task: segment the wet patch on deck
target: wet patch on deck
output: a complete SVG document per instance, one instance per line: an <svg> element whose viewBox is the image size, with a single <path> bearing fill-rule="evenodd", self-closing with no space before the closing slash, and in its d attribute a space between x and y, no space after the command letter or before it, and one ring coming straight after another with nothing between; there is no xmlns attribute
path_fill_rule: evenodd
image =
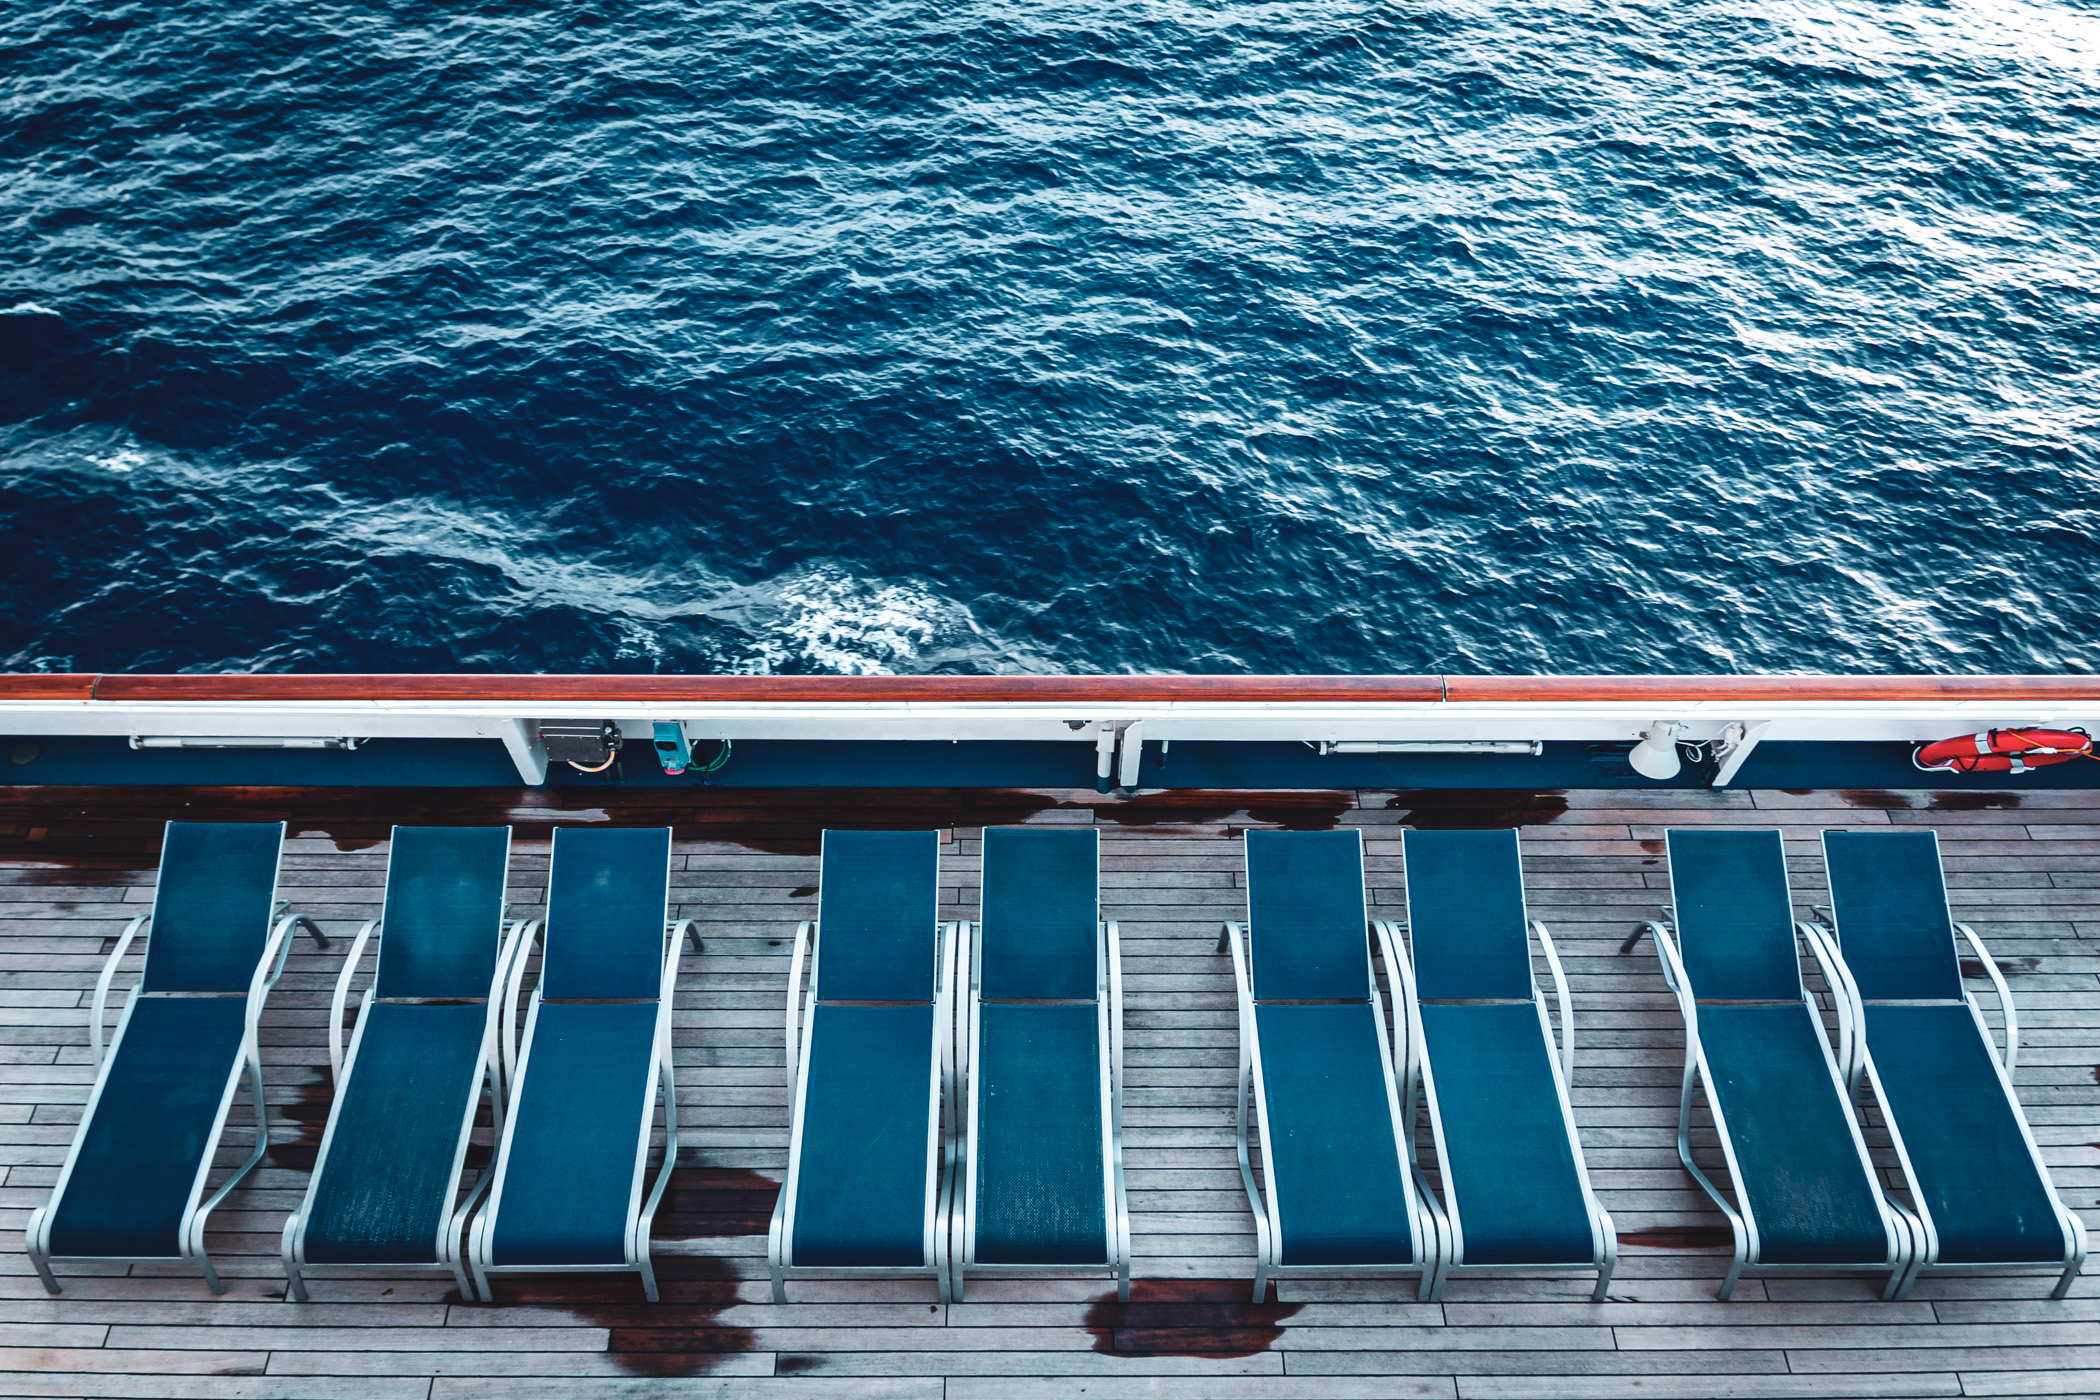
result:
<svg viewBox="0 0 2100 1400"><path fill-rule="evenodd" d="M1404 812L1403 824L1422 830L1495 830L1551 823L1565 815L1570 806L1564 790L1518 791L1492 790L1417 790L1394 792L1384 804L1387 810Z"/></svg>
<svg viewBox="0 0 2100 1400"><path fill-rule="evenodd" d="M1209 826L1242 818L1241 826L1249 824L1303 831L1331 830L1355 804L1355 794L1341 791L1264 792L1160 791L1142 793L1121 801L1105 800L1100 804L1069 802L1057 804L1066 809L1092 806L1097 818L1122 826L1137 827L1164 825Z"/></svg>
<svg viewBox="0 0 2100 1400"><path fill-rule="evenodd" d="M675 1169L652 1231L654 1239L680 1239L759 1235L767 1235L780 1186L779 1182L758 1172L742 1169L692 1167Z"/></svg>
<svg viewBox="0 0 2100 1400"><path fill-rule="evenodd" d="M674 1377L706 1374L726 1357L756 1350L756 1335L748 1328L719 1323L720 1315L740 1302L736 1272L730 1261L704 1256L658 1256L654 1259L660 1302L647 1302L637 1275L497 1275L491 1279L499 1306L548 1307L564 1309L586 1325L608 1328L607 1356L625 1372L643 1377Z"/></svg>
<svg viewBox="0 0 2100 1400"><path fill-rule="evenodd" d="M825 829L900 830L1019 824L1052 810L1085 811L1122 826L1211 824L1245 813L1244 821L1299 830L1331 830L1356 801L1353 791L1274 792L1154 791L1123 797L1059 790L950 789L890 790L219 788L124 788L0 788L0 860L42 867L9 871L10 882L27 883L49 871L152 869L156 864L166 821L287 821L291 835L328 839L344 853L371 849L388 839L395 824L510 826L519 845L547 842L557 826L582 824L626 827L671 826L677 841L721 841L772 855L816 855Z"/></svg>
<svg viewBox="0 0 2100 1400"><path fill-rule="evenodd" d="M1618 1232L1617 1238L1621 1248L1690 1251L1728 1250L1733 1248L1733 1232L1725 1226L1689 1226L1655 1227Z"/></svg>
<svg viewBox="0 0 2100 1400"><path fill-rule="evenodd" d="M1142 1280L1133 1281L1131 1302L1119 1303L1112 1292L1091 1306L1083 1326L1096 1338L1093 1351L1112 1356L1230 1358L1251 1356L1267 1351L1283 1334L1282 1323L1300 1311L1302 1304L1251 1303L1248 1279Z"/></svg>

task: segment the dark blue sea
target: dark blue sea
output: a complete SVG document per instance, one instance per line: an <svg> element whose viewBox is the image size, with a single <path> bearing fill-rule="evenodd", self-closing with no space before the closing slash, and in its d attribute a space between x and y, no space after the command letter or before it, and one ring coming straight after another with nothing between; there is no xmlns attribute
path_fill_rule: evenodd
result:
<svg viewBox="0 0 2100 1400"><path fill-rule="evenodd" d="M2100 5L2090 0L1526 0L777 3L312 4L29 2L0 7L0 669L1031 671L2091 670L2100 665Z"/></svg>

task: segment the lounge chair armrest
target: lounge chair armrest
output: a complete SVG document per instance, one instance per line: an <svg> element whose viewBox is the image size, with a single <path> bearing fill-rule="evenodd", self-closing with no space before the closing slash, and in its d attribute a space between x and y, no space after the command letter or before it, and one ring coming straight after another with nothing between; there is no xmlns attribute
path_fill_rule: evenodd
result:
<svg viewBox="0 0 2100 1400"><path fill-rule="evenodd" d="M117 945L107 959L97 981L92 1001L89 1030L94 1067L99 1075L104 1055L104 1023L108 993L120 962L136 936L150 926L152 915L139 915L131 920L119 936Z"/></svg>
<svg viewBox="0 0 2100 1400"><path fill-rule="evenodd" d="M274 986L282 972L296 933L303 929L315 942L317 949L324 950L330 947L330 941L311 917L283 912L289 909L289 901L280 901L278 912L283 915L271 935L271 941L266 950L266 960L270 965L268 975L258 983L258 991ZM274 950L274 961L268 957L268 952Z"/></svg>
<svg viewBox="0 0 2100 1400"><path fill-rule="evenodd" d="M1529 920L1529 927L1538 940L1555 987L1558 1015L1559 1052L1564 1082L1572 1088L1575 1050L1571 998L1565 973L1554 943L1546 927L1539 920Z"/></svg>
<svg viewBox="0 0 2100 1400"><path fill-rule="evenodd" d="M1993 986L1999 1002L2004 1025L2004 1051L2002 1056L2006 1073L2010 1076L2015 1072L2019 1043L2017 1012L2009 988L1998 966L1973 928L1965 923L1956 923L1955 927L1965 938L1975 953Z"/></svg>
<svg viewBox="0 0 2100 1400"><path fill-rule="evenodd" d="M1399 926L1391 921L1374 921L1373 928L1386 964L1395 1002L1393 1019L1394 1059L1400 1078L1403 1120L1409 1132L1414 1130L1417 1085L1420 1075L1420 1050L1423 1040L1420 1023L1420 1015L1409 952L1401 941Z"/></svg>
<svg viewBox="0 0 2100 1400"><path fill-rule="evenodd" d="M1122 1017L1124 992L1120 953L1119 922L1111 920L1104 925L1109 1003L1109 1029L1112 1083L1119 1113L1123 1082L1124 1036Z"/></svg>
<svg viewBox="0 0 2100 1400"><path fill-rule="evenodd" d="M1848 1092L1855 1092L1864 1063L1863 1028L1864 1016L1856 984L1827 930L1818 924L1802 921L1796 924L1797 930L1809 949L1830 991L1838 1022L1840 1077Z"/></svg>
<svg viewBox="0 0 2100 1400"><path fill-rule="evenodd" d="M1221 934L1221 948L1229 952L1235 977L1239 1054L1235 1117L1237 1164L1255 1223L1257 1256L1257 1300L1266 1290L1266 1274L1273 1254L1267 1209L1252 1170L1248 1131L1248 1119L1253 1081L1254 1010L1243 935L1239 923L1225 922Z"/></svg>
<svg viewBox="0 0 2100 1400"><path fill-rule="evenodd" d="M525 924L517 937L511 964L502 980L502 997L499 1044L502 1096L506 1104L513 1101L519 1051L518 1038L522 1030L517 1024L517 1003L533 943L540 940L544 927L543 921L535 920Z"/></svg>
<svg viewBox="0 0 2100 1400"><path fill-rule="evenodd" d="M802 921L798 926L792 950L785 1023L785 1063L791 1113L796 1091L803 998L803 971L816 930L815 921Z"/></svg>
<svg viewBox="0 0 2100 1400"><path fill-rule="evenodd" d="M1697 1066L1701 1055L1696 1001L1669 926L1659 922L1649 922L1642 927L1652 936L1667 984L1676 996L1686 1025L1685 1062L1681 1085L1677 1148L1681 1163L1725 1217L1731 1229L1734 1243L1735 1265L1724 1288L1732 1289L1732 1280L1748 1257L1748 1233L1741 1214L1693 1159L1690 1146L1691 1103L1696 1086Z"/></svg>
<svg viewBox="0 0 2100 1400"><path fill-rule="evenodd" d="M345 1049L343 1042L344 1020L351 985L368 941L381 926L383 920L375 918L366 922L359 930L337 980L331 1003L328 1043L332 1082L340 1093Z"/></svg>
<svg viewBox="0 0 2100 1400"><path fill-rule="evenodd" d="M675 946L683 939L690 942L690 951L696 954L704 954L704 943L697 932L697 921L690 919L673 920L667 926L667 940Z"/></svg>

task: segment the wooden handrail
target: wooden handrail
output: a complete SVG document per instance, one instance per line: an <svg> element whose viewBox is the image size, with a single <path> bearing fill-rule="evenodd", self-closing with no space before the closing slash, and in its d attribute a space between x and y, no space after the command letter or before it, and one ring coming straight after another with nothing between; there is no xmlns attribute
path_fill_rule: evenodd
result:
<svg viewBox="0 0 2100 1400"><path fill-rule="evenodd" d="M2100 676L1878 676L1844 675L1684 676L1193 675L807 676L388 674L86 674L0 673L0 700L186 701L190 702L387 701L680 703L1062 703L1085 704L1203 702L1289 703L1386 702L1566 703L1652 701L1657 703L2063 701L2100 699Z"/></svg>

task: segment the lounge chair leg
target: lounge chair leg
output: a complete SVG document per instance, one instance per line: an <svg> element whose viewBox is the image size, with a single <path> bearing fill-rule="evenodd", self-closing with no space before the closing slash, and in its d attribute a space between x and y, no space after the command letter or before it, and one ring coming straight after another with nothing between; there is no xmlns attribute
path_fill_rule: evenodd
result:
<svg viewBox="0 0 2100 1400"><path fill-rule="evenodd" d="M776 1262L772 1262L770 1268L773 1303L785 1305L788 1301L784 1286L784 1276L781 1266Z"/></svg>
<svg viewBox="0 0 2100 1400"><path fill-rule="evenodd" d="M1266 1259L1258 1261L1253 1284L1252 1301L1256 1304L1266 1303L1269 1283L1269 1269Z"/></svg>
<svg viewBox="0 0 2100 1400"><path fill-rule="evenodd" d="M463 1260L456 1258L449 1262L463 1301L471 1303L480 1301L473 1287Z"/></svg>
<svg viewBox="0 0 2100 1400"><path fill-rule="evenodd" d="M1131 1290L1130 1267L1128 1258L1124 1257L1119 1264L1117 1279L1117 1302L1127 1304L1130 1300Z"/></svg>
<svg viewBox="0 0 2100 1400"><path fill-rule="evenodd" d="M37 1246L36 1241L40 1238L42 1222L48 1207L37 1207L30 1215L25 1233L26 1251L40 1279L49 1293L54 1296L60 1294L61 1288L49 1265L48 1258Z"/></svg>
<svg viewBox="0 0 2100 1400"><path fill-rule="evenodd" d="M638 1263L637 1268L641 1279L646 1300L652 1303L660 1302L660 1296L651 1261L646 1255Z"/></svg>
<svg viewBox="0 0 2100 1400"><path fill-rule="evenodd" d="M1729 1301L1740 1277L1746 1261L1739 1255L1733 1259L1717 1294L1718 1301Z"/></svg>
<svg viewBox="0 0 2100 1400"><path fill-rule="evenodd" d="M1596 1284L1592 1294L1592 1301L1600 1303L1607 1300L1609 1286L1615 1272L1616 1255L1606 1258L1600 1267Z"/></svg>
<svg viewBox="0 0 2100 1400"><path fill-rule="evenodd" d="M2074 1260L2065 1270L2049 1296L2053 1299L2060 1300L2066 1297L2080 1270L2081 1260Z"/></svg>
<svg viewBox="0 0 2100 1400"><path fill-rule="evenodd" d="M208 1254L199 1249L195 1257L211 1292L215 1295L224 1295L226 1288Z"/></svg>

